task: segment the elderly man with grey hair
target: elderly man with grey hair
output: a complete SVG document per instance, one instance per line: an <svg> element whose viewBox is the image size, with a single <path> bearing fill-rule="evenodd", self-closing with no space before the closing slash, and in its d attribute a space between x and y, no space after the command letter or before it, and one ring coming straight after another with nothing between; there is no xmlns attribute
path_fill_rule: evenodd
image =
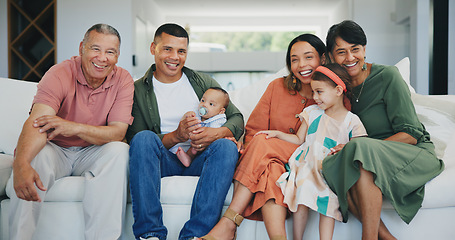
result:
<svg viewBox="0 0 455 240"><path fill-rule="evenodd" d="M38 89L33 101L29 117L25 122L18 142L13 167L13 173L8 184L8 190L11 196L10 229L10 240L32 240L38 221L41 208L47 192L59 178L72 175L83 176L85 180L85 191L83 199L83 205L85 221L85 240L118 239L121 234L123 215L126 201L128 152L129 146L122 142L128 127L132 122L131 112L134 92L133 79L126 70L116 66L120 49L120 35L114 28L105 24L96 24L89 29L79 47L79 55L55 65L49 69L38 84Z"/></svg>

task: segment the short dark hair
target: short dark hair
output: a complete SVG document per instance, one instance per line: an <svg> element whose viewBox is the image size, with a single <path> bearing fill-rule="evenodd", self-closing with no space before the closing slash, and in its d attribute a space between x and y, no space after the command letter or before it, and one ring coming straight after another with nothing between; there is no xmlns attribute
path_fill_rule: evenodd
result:
<svg viewBox="0 0 455 240"><path fill-rule="evenodd" d="M106 34L114 35L118 38L119 42L119 50L120 48L121 38L119 32L113 27L107 24L100 23L94 25L87 30L84 36L82 43L84 45L88 40L90 36L90 32L94 30L95 31L99 33Z"/></svg>
<svg viewBox="0 0 455 240"><path fill-rule="evenodd" d="M326 51L326 47L325 45L320 38L312 34L305 33L307 34L302 34L294 38L289 44L286 55L286 65L288 70L290 74L289 75L285 77L284 83L288 90L296 93L301 90L302 86L301 82L297 80L294 84L293 82L293 74L291 68L291 50L294 44L298 42L308 42L318 53L320 58L322 58Z"/></svg>
<svg viewBox="0 0 455 240"><path fill-rule="evenodd" d="M211 89L214 90L219 91L224 94L225 98L225 103L224 101L223 107L226 108L228 107L230 100L229 95L227 91L220 87L211 87L208 89L207 90Z"/></svg>
<svg viewBox="0 0 455 240"><path fill-rule="evenodd" d="M157 38L161 37L162 33L164 33L177 37L181 38L185 38L187 39L187 43L189 43L189 38L188 33L184 28L177 24L171 23L167 23L162 25L156 30L154 38L154 42Z"/></svg>
<svg viewBox="0 0 455 240"><path fill-rule="evenodd" d="M336 63L329 63L327 64L322 65L327 68L337 75L344 83L345 83L347 92L346 90L345 96L351 101L352 99L352 91L351 78L349 74L345 68L340 65ZM325 75L325 74L318 71L315 71L312 76L311 79L317 81L323 81L327 82L334 87L338 86L337 85L331 78Z"/></svg>
<svg viewBox="0 0 455 240"><path fill-rule="evenodd" d="M355 22L351 20L345 20L340 23L333 25L329 30L326 38L327 50L328 54L332 52L336 44L336 38L339 37L345 41L351 44L356 44L364 46L367 44L367 40L366 35L362 28Z"/></svg>

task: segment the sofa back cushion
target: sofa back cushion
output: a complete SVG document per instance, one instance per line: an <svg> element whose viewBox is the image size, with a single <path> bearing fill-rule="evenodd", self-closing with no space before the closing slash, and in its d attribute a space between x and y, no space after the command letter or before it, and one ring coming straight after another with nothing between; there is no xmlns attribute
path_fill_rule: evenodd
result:
<svg viewBox="0 0 455 240"><path fill-rule="evenodd" d="M10 79L0 78L0 112L2 117L0 127L0 152L12 155L16 146L19 135L22 129L23 123L27 119L37 87L36 83Z"/></svg>

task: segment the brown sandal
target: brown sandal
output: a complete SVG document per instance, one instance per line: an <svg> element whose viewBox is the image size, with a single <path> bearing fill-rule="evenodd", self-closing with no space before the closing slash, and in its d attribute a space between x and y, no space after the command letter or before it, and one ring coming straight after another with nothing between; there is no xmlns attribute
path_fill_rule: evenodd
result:
<svg viewBox="0 0 455 240"><path fill-rule="evenodd" d="M229 208L228 208L224 214L223 217L227 218L235 223L237 227L239 227L244 218L244 217L240 215L240 214ZM208 240L216 240L213 236L209 235L206 235L202 237L199 239ZM236 239L236 233L235 231L234 240Z"/></svg>

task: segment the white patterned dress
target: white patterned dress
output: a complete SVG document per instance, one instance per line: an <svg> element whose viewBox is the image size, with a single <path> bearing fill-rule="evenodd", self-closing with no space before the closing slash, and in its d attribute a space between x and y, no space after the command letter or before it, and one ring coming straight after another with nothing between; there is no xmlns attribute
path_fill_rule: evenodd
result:
<svg viewBox="0 0 455 240"><path fill-rule="evenodd" d="M315 211L342 222L342 217L339 208L338 198L330 189L326 183L322 175L322 160L330 153L330 149L339 144L346 144L353 137L367 136L366 130L357 115L348 112L343 122L338 121L325 114L323 110L316 105L312 105L304 109L302 113L299 115L302 121L306 121L308 128L305 142L297 148L289 160L287 172L282 174L276 183L282 190L284 197L284 201L292 212L296 211L299 204L303 204Z"/></svg>

